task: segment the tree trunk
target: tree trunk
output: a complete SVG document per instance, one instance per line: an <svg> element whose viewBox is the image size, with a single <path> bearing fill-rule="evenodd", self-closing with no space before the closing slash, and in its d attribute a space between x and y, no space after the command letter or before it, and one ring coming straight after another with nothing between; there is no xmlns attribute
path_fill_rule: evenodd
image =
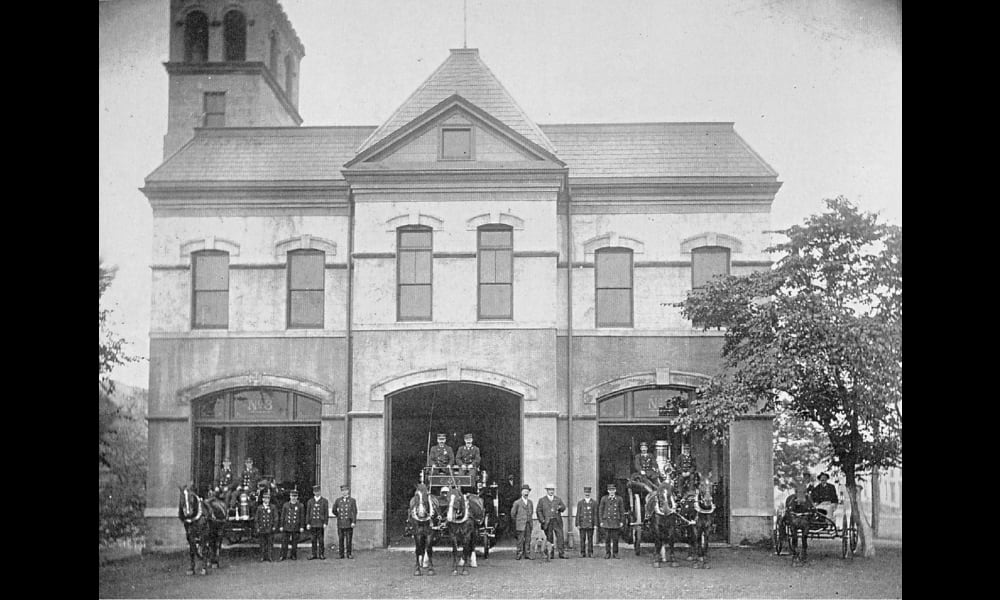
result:
<svg viewBox="0 0 1000 600"><path fill-rule="evenodd" d="M880 495L880 473L878 468L874 468L872 472L871 483L872 489L871 493L872 501L872 509L871 526L873 534L873 538L878 537L879 527Z"/></svg>
<svg viewBox="0 0 1000 600"><path fill-rule="evenodd" d="M857 486L852 475L848 477L847 489L851 504L851 520L857 529L859 537L858 548L858 553L867 558L873 558L875 555L875 550L871 528L860 509Z"/></svg>

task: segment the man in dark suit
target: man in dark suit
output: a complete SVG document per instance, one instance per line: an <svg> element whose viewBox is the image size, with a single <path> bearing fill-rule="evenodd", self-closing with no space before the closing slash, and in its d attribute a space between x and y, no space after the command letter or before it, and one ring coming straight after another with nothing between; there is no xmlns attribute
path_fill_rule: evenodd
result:
<svg viewBox="0 0 1000 600"><path fill-rule="evenodd" d="M345 551L347 559L353 559L352 547L353 541L353 531L354 525L357 519L357 504L355 499L350 496L350 485L341 485L342 496L334 502L333 511L337 517L339 548L339 559L345 558Z"/></svg>
<svg viewBox="0 0 1000 600"><path fill-rule="evenodd" d="M274 532L278 525L278 512L275 507L271 502L269 492L265 491L263 496L261 505L257 507L254 519L255 533L260 537L261 549L261 554L260 561L272 561L274 538Z"/></svg>
<svg viewBox="0 0 1000 600"><path fill-rule="evenodd" d="M517 547L516 560L520 560L523 557L528 560L532 559L530 552L530 542L532 527L532 520L534 511L532 502L528 497L530 490L530 486L524 483L521 487L521 497L513 502L510 511L511 523L517 535Z"/></svg>
<svg viewBox="0 0 1000 600"><path fill-rule="evenodd" d="M290 491L290 500L283 505L281 513L281 529L283 533L282 548L279 562L289 557L288 549L291 544L291 551L290 556L291 560L297 560L297 547L300 533L304 531L305 519L305 509L298 499L298 491L294 489Z"/></svg>
<svg viewBox="0 0 1000 600"><path fill-rule="evenodd" d="M450 468L454 463L454 453L450 447L446 445L447 435L443 433L437 434L437 446L432 447L429 452L427 460L427 466L433 467L431 474L451 474Z"/></svg>
<svg viewBox="0 0 1000 600"><path fill-rule="evenodd" d="M681 453L678 457L675 472L680 474L677 477L677 487L683 492L688 491L692 481L692 477L697 470L697 463L695 459L691 454L691 448L689 443L683 443L681 449Z"/></svg>
<svg viewBox="0 0 1000 600"><path fill-rule="evenodd" d="M599 523L605 534L606 555L605 559L613 558L618 559L618 538L620 530L625 524L627 515L623 499L616 495L616 484L608 484L608 494L601 499L599 506Z"/></svg>
<svg viewBox="0 0 1000 600"><path fill-rule="evenodd" d="M579 501L577 507L575 520L575 524L580 533L580 551L581 557L593 557L593 547L594 529L597 518L597 504L591 497L591 486L584 486L584 498Z"/></svg>
<svg viewBox="0 0 1000 600"><path fill-rule="evenodd" d="M307 523L305 528L310 531L312 542L312 554L308 560L320 559L325 561L325 545L324 532L329 520L329 504L327 499L321 495L321 485L313 485L313 496L306 504Z"/></svg>
<svg viewBox="0 0 1000 600"><path fill-rule="evenodd" d="M566 506L562 499L555 495L555 484L547 484L546 489L546 495L539 500L536 512L540 523L548 540L555 545L559 558L566 559L563 546L563 536L562 513L566 510ZM552 550L550 546L545 559L552 558Z"/></svg>
<svg viewBox="0 0 1000 600"><path fill-rule="evenodd" d="M472 475L473 482L477 480L479 467L481 462L480 449L472 444L473 440L472 434L466 434L464 437L465 446L459 447L455 454L455 464L461 467L462 473Z"/></svg>
<svg viewBox="0 0 1000 600"><path fill-rule="evenodd" d="M826 472L819 474L819 483L813 487L810 494L811 498L817 509L827 516L831 516L836 509L839 501L835 486L829 482L829 476Z"/></svg>

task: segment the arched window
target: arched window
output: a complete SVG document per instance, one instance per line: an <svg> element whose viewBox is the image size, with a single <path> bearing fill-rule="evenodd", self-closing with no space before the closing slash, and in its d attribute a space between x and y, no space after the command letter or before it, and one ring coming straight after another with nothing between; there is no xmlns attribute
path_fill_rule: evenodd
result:
<svg viewBox="0 0 1000 600"><path fill-rule="evenodd" d="M293 93L294 88L295 66L294 58L290 54L285 56L285 83L284 87L286 94L290 98Z"/></svg>
<svg viewBox="0 0 1000 600"><path fill-rule="evenodd" d="M269 63L269 68L273 77L277 78L279 54L279 34L275 31L271 31L270 36Z"/></svg>
<svg viewBox="0 0 1000 600"><path fill-rule="evenodd" d="M595 254L596 286L596 327L633 327L633 252L630 248L615 247L598 249Z"/></svg>
<svg viewBox="0 0 1000 600"><path fill-rule="evenodd" d="M240 11L232 10L225 14L223 21L224 35L224 56L226 61L246 61L246 18Z"/></svg>
<svg viewBox="0 0 1000 600"><path fill-rule="evenodd" d="M187 15L185 23L184 61L188 63L205 63L208 59L208 19L204 12L198 11L192 11Z"/></svg>

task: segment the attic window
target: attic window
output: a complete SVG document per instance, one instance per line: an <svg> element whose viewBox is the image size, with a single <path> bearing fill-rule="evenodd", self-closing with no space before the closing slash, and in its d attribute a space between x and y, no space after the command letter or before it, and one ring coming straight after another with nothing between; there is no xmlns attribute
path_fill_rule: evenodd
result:
<svg viewBox="0 0 1000 600"><path fill-rule="evenodd" d="M472 127L461 127L459 128L449 127L442 129L441 140L441 154L440 156L442 160L470 160L473 158L472 147Z"/></svg>

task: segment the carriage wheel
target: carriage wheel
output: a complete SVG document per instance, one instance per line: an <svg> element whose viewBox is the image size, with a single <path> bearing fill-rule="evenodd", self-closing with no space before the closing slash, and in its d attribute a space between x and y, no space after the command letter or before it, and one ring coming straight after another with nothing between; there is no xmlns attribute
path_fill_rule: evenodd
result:
<svg viewBox="0 0 1000 600"><path fill-rule="evenodd" d="M634 549L636 557L641 555L641 544L642 532L641 525L637 525L632 527L633 541Z"/></svg>
<svg viewBox="0 0 1000 600"><path fill-rule="evenodd" d="M853 556L856 552L858 544L858 532L856 528L852 526L850 530L850 551Z"/></svg>
<svg viewBox="0 0 1000 600"><path fill-rule="evenodd" d="M784 544L785 532L781 524L780 523L774 526L772 540L775 554L780 556Z"/></svg>

